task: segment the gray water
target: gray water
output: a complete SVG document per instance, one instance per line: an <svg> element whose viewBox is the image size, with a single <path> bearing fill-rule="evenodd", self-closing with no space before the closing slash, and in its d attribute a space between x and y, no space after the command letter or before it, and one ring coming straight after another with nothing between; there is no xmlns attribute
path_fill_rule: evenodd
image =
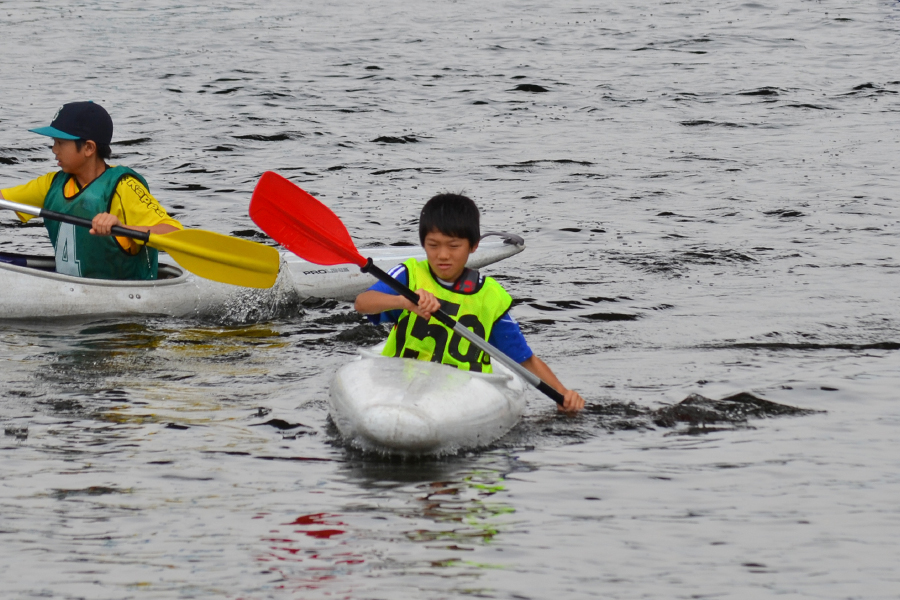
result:
<svg viewBox="0 0 900 600"><path fill-rule="evenodd" d="M900 452L897 193L900 3L887 1L675 2L471 2L213 3L0 1L0 188L55 170L47 141L26 131L46 124L63 102L91 98L108 108L116 122L114 160L144 174L158 198L187 226L253 237L247 206L256 180L267 169L287 175L341 215L359 246L417 241L413 221L424 200L442 190L465 190L480 204L485 228L524 235L527 251L489 268L520 302L515 309L533 349L590 402L580 417L559 416L548 400L531 391L525 418L508 436L482 451L423 461L390 460L349 450L327 421L326 396L331 373L380 332L362 327L347 303L311 302L297 310L257 319L226 313L205 322L167 319L0 323L0 579L4 598L900 598ZM694 393L714 401L734 395L808 411L788 416L768 410L743 418L665 423L653 418ZM0 221L0 250L49 253L44 228L18 225L7 213Z"/></svg>

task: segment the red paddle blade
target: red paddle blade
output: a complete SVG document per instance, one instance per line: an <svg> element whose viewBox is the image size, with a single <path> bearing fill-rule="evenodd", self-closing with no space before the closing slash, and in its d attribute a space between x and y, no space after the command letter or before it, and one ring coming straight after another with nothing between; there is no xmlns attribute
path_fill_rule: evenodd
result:
<svg viewBox="0 0 900 600"><path fill-rule="evenodd" d="M263 231L290 251L304 259L317 264L328 265L352 263L361 267L366 264L366 259L359 254L344 224L330 209L293 183L270 170L262 175L253 193L249 209L250 217Z"/></svg>

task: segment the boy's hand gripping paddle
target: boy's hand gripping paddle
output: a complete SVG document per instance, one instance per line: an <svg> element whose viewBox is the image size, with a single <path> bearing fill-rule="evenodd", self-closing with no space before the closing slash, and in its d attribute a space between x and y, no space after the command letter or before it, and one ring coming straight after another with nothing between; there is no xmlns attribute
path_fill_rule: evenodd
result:
<svg viewBox="0 0 900 600"><path fill-rule="evenodd" d="M114 225L111 233L116 236L132 238L143 242L147 245L167 252L181 266L200 277L224 283L247 287L270 288L276 281L280 265L280 255L276 248L208 231L194 229L180 230L165 234L152 234ZM0 199L0 207L31 215L88 228L92 227L92 220Z"/></svg>
<svg viewBox="0 0 900 600"><path fill-rule="evenodd" d="M418 295L392 277L358 252L345 226L333 212L309 194L288 180L273 172L267 172L262 175L253 193L249 210L251 218L261 229L287 249L306 260L320 265L355 264L364 272L371 274L417 305L419 301ZM482 338L440 310L432 314L434 318L507 367L559 404L563 405L563 395Z"/></svg>

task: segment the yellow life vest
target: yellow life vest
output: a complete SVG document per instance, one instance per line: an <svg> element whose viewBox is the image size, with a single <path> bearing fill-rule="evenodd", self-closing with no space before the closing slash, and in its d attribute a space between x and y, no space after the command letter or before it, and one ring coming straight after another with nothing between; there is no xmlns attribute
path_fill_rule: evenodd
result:
<svg viewBox="0 0 900 600"><path fill-rule="evenodd" d="M409 287L413 290L424 289L435 295L441 302L443 311L484 339L489 339L492 327L511 307L512 298L495 279L486 276L482 282L477 271L467 269L450 290L436 280L429 267L427 260L418 261L412 258L404 262L409 274ZM392 329L383 352L384 356L411 358L440 363L475 372L492 372L489 357L458 334L436 321L427 322L416 314L404 310L397 323Z"/></svg>

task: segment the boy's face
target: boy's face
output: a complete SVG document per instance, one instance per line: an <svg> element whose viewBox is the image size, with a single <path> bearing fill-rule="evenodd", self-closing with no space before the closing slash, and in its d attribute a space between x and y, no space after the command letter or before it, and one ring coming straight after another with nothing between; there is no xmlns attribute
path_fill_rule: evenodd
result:
<svg viewBox="0 0 900 600"><path fill-rule="evenodd" d="M94 153L94 149L93 142L87 142L82 145L82 149L79 151L74 140L67 140L54 138L54 143L51 149L57 161L57 165L66 173L71 174L78 172L87 162Z"/></svg>
<svg viewBox="0 0 900 600"><path fill-rule="evenodd" d="M462 273L470 254L477 248L477 244L473 247L467 239L446 235L438 231L434 230L425 235L424 246L429 264L434 274L441 279L448 281L455 281Z"/></svg>

